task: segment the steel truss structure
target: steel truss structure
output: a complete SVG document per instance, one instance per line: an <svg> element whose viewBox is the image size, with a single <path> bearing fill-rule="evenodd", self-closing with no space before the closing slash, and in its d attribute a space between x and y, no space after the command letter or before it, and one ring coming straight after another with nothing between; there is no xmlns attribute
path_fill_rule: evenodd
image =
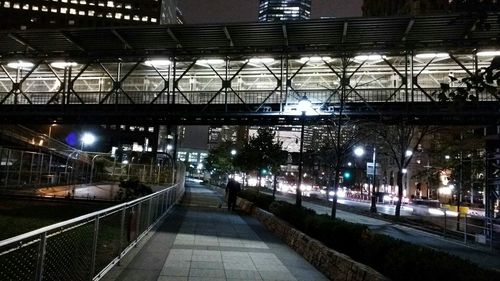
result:
<svg viewBox="0 0 500 281"><path fill-rule="evenodd" d="M497 19L500 15L492 14L485 17L457 15L411 18L364 18L288 23L273 23L197 26L133 27L117 28L8 32L0 33L4 40L0 45L0 119L4 122L49 122L136 122L182 124L298 124L300 112L296 108L299 100L306 97L314 104L315 113L308 117L318 122L336 116L340 104L339 93L344 93L343 113L351 118L364 118L389 122L405 116L414 122L494 124L500 115L498 108L500 97L494 93L476 93L479 103L463 105L458 111L451 105L439 103L437 96L441 83L451 83L451 89L464 86L449 79L467 77L490 65L495 55L482 56L480 51L495 49L500 28ZM481 27L485 22L489 24L488 29ZM53 64L62 59L66 64Z"/></svg>

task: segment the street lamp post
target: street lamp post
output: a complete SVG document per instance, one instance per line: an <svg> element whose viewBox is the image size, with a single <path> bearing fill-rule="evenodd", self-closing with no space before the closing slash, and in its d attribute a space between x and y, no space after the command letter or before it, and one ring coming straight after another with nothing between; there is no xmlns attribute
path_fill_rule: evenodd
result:
<svg viewBox="0 0 500 281"><path fill-rule="evenodd" d="M375 188L376 184L376 149L374 146L373 151L372 159L373 165L373 181L372 194L371 201L370 212L376 213L377 211L376 202L377 204L378 190L378 185L377 188Z"/></svg>
<svg viewBox="0 0 500 281"><path fill-rule="evenodd" d="M374 147L373 150L372 158L373 170L372 187L372 191L370 211L376 213L377 211L376 204L377 199L377 195L375 194L376 176L376 147ZM354 149L354 154L359 157L363 156L365 152L363 148L362 147L358 147ZM378 187L377 190L378 192Z"/></svg>
<svg viewBox="0 0 500 281"><path fill-rule="evenodd" d="M299 208L302 204L301 191L302 180L303 152L303 144L304 134L305 120L307 111L311 110L312 106L311 101L308 100L307 96L304 95L298 104L298 108L297 108L301 113L301 119L300 117L301 125L300 150L299 151L299 161L298 174L299 172L298 179L298 184L296 188L296 204Z"/></svg>

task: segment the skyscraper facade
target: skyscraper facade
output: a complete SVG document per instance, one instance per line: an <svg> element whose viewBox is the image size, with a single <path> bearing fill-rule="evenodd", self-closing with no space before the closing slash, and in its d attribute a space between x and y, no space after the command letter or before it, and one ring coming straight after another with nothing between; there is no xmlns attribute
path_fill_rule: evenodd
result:
<svg viewBox="0 0 500 281"><path fill-rule="evenodd" d="M261 0L259 8L259 21L262 22L288 21L301 20L306 20L310 19L311 13L311 0Z"/></svg>
<svg viewBox="0 0 500 281"><path fill-rule="evenodd" d="M61 0L6 0L0 2L0 29L7 29L50 28L63 27L82 27L105 26L130 25L150 24L154 25L161 24L172 24L177 22L177 12L175 0Z"/></svg>
<svg viewBox="0 0 500 281"><path fill-rule="evenodd" d="M364 16L393 16L412 15L435 14L446 12L449 8L450 0L364 0L362 10Z"/></svg>

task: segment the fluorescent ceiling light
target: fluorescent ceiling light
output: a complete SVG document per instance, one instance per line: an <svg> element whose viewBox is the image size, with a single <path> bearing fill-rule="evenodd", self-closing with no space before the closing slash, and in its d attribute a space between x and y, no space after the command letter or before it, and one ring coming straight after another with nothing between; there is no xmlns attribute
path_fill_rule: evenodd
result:
<svg viewBox="0 0 500 281"><path fill-rule="evenodd" d="M500 56L500 51L480 51L482 52L478 52L477 55L478 56L484 57L486 56L490 57L488 56Z"/></svg>
<svg viewBox="0 0 500 281"><path fill-rule="evenodd" d="M8 67L13 68L31 68L35 65L33 63L29 62L22 61L19 61L15 62L11 62L7 64Z"/></svg>
<svg viewBox="0 0 500 281"><path fill-rule="evenodd" d="M171 61L166 59L154 59L150 60L146 60L144 63L145 65L150 66L158 67L167 66L171 65Z"/></svg>
<svg viewBox="0 0 500 281"><path fill-rule="evenodd" d="M383 59L381 55L374 54L372 55L359 55L354 58L355 60L360 61L375 61Z"/></svg>
<svg viewBox="0 0 500 281"><path fill-rule="evenodd" d="M248 60L250 61L248 62L253 63L270 63L274 62L274 58L252 58Z"/></svg>
<svg viewBox="0 0 500 281"><path fill-rule="evenodd" d="M329 57L325 56L325 57L314 56L312 57L302 57L300 60L300 62L304 63L309 62L317 62L330 61L331 59L331 57Z"/></svg>
<svg viewBox="0 0 500 281"><path fill-rule="evenodd" d="M60 61L62 62L52 62L50 65L55 68L58 68L63 69L67 67L70 67L77 66L77 63L75 62L64 62Z"/></svg>
<svg viewBox="0 0 500 281"><path fill-rule="evenodd" d="M449 54L447 53L421 53L423 54L418 54L415 56L416 58L425 59L442 58L448 58L449 56Z"/></svg>
<svg viewBox="0 0 500 281"><path fill-rule="evenodd" d="M210 65L215 64L213 65L219 64L223 64L225 61L221 59L201 59L203 60L198 60L197 63L201 64Z"/></svg>

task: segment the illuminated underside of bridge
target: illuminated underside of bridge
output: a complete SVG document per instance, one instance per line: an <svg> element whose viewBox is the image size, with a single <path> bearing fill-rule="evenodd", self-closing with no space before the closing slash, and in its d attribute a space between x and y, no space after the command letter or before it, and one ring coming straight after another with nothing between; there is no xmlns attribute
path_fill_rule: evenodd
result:
<svg viewBox="0 0 500 281"><path fill-rule="evenodd" d="M312 102L314 109L307 117L319 123L339 115L341 95L345 97L343 114L349 118L389 122L405 118L417 123L458 124L496 124L500 116L499 95L492 93L477 93L479 102L459 106L439 102L437 96L441 83L450 83L450 77L464 78L489 65L497 53L485 52L499 49L500 28L497 13L484 18L456 15L409 18L357 18L285 23L263 23L191 26L187 25L166 26L0 32L0 122L128 123L173 124L297 124L301 113L297 109L298 101L305 96ZM463 87L458 80L450 84L451 88Z"/></svg>

